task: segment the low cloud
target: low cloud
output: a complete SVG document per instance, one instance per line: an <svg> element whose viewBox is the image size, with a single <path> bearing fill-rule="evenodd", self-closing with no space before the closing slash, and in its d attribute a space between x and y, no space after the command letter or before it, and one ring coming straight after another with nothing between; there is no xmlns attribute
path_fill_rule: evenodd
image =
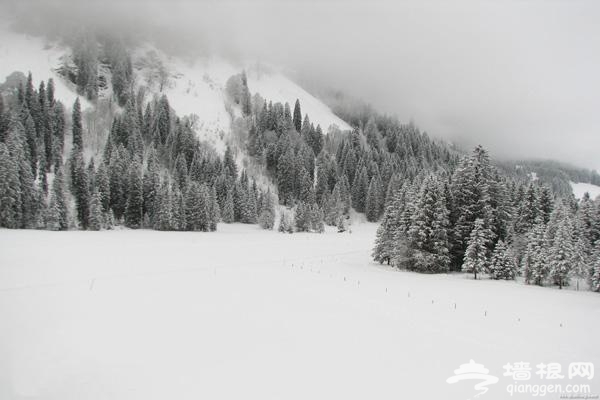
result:
<svg viewBox="0 0 600 400"><path fill-rule="evenodd" d="M497 156L517 158L553 158L600 170L600 24L600 3L593 1L528 1L482 2L322 1L270 1L131 1L127 2L63 1L27 2L27 6L59 9L53 17L66 21L78 21L153 37L171 50L182 53L217 53L243 60L257 60L277 64L310 81L366 100L382 111L395 114L405 121L411 119L430 134L466 145L484 144ZM13 1L9 7L22 10L25 6Z"/></svg>

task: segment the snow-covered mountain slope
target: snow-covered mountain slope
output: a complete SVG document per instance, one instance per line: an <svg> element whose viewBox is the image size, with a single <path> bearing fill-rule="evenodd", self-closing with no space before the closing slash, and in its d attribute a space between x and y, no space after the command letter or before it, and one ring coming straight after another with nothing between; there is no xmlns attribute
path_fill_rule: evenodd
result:
<svg viewBox="0 0 600 400"><path fill-rule="evenodd" d="M3 83L7 76L16 71L26 73L31 72L35 82L46 81L51 77L55 81L55 96L67 106L71 106L77 97L73 87L65 82L54 70L62 64L61 58L70 51L57 44L48 42L41 38L13 32L5 21L0 21L0 83ZM89 106L89 102L83 101L83 108Z"/></svg>
<svg viewBox="0 0 600 400"><path fill-rule="evenodd" d="M589 193L590 197L594 199L598 196L600 196L600 187L592 184L586 183L576 183L571 181L570 184L572 188L574 196L578 199L581 199L586 192Z"/></svg>
<svg viewBox="0 0 600 400"><path fill-rule="evenodd" d="M286 77L282 74L274 71L269 71L256 67L252 67L247 70L248 85L249 89L252 93L258 93L265 99L283 103L288 102L293 109L296 99L299 99L303 115L308 114L310 119L315 125L319 124L326 134L330 126L335 125L342 130L350 130L352 129L348 124L333 113L328 106Z"/></svg>
<svg viewBox="0 0 600 400"><path fill-rule="evenodd" d="M137 86L145 86L155 95L166 94L172 107L179 116L193 116L194 124L194 129L200 138L212 144L218 152L223 153L225 149L224 138L231 129L231 117L226 108L224 88L228 78L240 71L232 65L216 58L206 58L187 61L180 58L171 57L151 46L147 45L136 50L133 55L133 63L135 71Z"/></svg>
<svg viewBox="0 0 600 400"><path fill-rule="evenodd" d="M244 69L244 65L237 65L216 57L206 57L190 60L170 56L151 45L146 44L134 50L132 54L136 84L136 88L147 87L146 100L166 93L172 107L179 116L192 116L194 130L200 139L212 144L219 153L224 152L228 136L232 129L232 119L240 111L228 104L225 88L227 80ZM9 75L15 71L32 72L35 86L39 81L54 78L57 98L69 108L77 96L74 85L67 81L55 71L71 58L71 50L54 42L12 31L7 22L0 22L0 84ZM339 118L323 103L291 80L272 68L259 70L254 63L254 67L247 68L249 87L252 94L258 93L268 101L288 102L292 107L296 99L300 100L303 114L307 114L315 125L320 124L325 134L330 126L335 125L343 130L352 129L349 125ZM110 86L110 71L101 64L99 72L107 82L107 88L99 93L100 99L113 95ZM89 102L84 101L84 108L92 106Z"/></svg>

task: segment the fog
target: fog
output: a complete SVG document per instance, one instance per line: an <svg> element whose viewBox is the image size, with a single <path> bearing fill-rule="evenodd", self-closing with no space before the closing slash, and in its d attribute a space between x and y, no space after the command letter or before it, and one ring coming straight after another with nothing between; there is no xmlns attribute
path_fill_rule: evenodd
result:
<svg viewBox="0 0 600 400"><path fill-rule="evenodd" d="M600 3L593 1L434 2L328 1L165 1L161 2L135 1L25 2L40 9L55 6L61 11L52 15L64 21L82 21L153 37L173 52L215 53L245 61L256 60L280 66L290 73L320 87L337 89L368 102L381 111L398 115L401 120L412 120L429 134L468 146L480 143L489 148L494 156L510 158L553 158L600 170ZM12 1L12 9L23 9L23 2Z"/></svg>

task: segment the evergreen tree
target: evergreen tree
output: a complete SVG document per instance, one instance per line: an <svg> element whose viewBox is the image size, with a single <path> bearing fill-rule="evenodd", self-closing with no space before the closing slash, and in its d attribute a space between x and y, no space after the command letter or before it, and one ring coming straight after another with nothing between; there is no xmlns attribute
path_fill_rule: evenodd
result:
<svg viewBox="0 0 600 400"><path fill-rule="evenodd" d="M15 162L11 157L9 151L4 143L0 143L0 226L8 228L16 228L20 227L21 197L18 172L18 168Z"/></svg>
<svg viewBox="0 0 600 400"><path fill-rule="evenodd" d="M300 103L298 99L296 99L293 115L293 123L294 127L297 132L300 132L302 127L302 115L301 110Z"/></svg>
<svg viewBox="0 0 600 400"><path fill-rule="evenodd" d="M550 276L559 287L561 289L569 284L569 276L571 272L573 260L575 255L574 250L572 228L571 223L568 219L564 219L558 228L554 242L548 253L548 260L550 272Z"/></svg>
<svg viewBox="0 0 600 400"><path fill-rule="evenodd" d="M366 168L363 166L359 173L356 176L352 186L352 205L356 211L361 212L365 212L365 206L368 189L368 180Z"/></svg>
<svg viewBox="0 0 600 400"><path fill-rule="evenodd" d="M50 204L49 208L52 216L49 229L56 230L67 230L69 226L69 219L66 194L65 193L64 173L62 167L56 171L51 190Z"/></svg>
<svg viewBox="0 0 600 400"><path fill-rule="evenodd" d="M483 219L476 219L474 228L471 233L466 252L465 253L462 269L465 272L472 272L474 275L474 279L477 279L477 274L487 271L488 257L487 255L488 251L487 247L491 239L492 232L486 228Z"/></svg>
<svg viewBox="0 0 600 400"><path fill-rule="evenodd" d="M489 269L490 271L490 277L493 279L500 279L511 280L515 278L516 266L514 260L510 254L508 248L501 239L497 243L492 256Z"/></svg>
<svg viewBox="0 0 600 400"><path fill-rule="evenodd" d="M104 218L103 217L101 200L101 196L98 190L96 188L92 194L89 209L90 207L89 228L91 230L97 231L102 229L104 224L103 223Z"/></svg>
<svg viewBox="0 0 600 400"><path fill-rule="evenodd" d="M224 205L222 212L222 218L223 222L228 223L233 223L234 221L234 201L233 190L228 190Z"/></svg>
<svg viewBox="0 0 600 400"><path fill-rule="evenodd" d="M87 172L83 158L83 155L80 149L76 147L73 151L72 156L70 161L71 165L71 184L72 192L75 197L78 221L83 229L87 229L89 222L89 205L90 201L89 184Z"/></svg>
<svg viewBox="0 0 600 400"><path fill-rule="evenodd" d="M411 217L411 226L407 233L408 239L408 248L406 254L408 268L416 271L432 273L448 271L450 266L448 235L449 222L448 217L449 213L443 195L435 178L430 176L423 183L415 212Z"/></svg>
<svg viewBox="0 0 600 400"><path fill-rule="evenodd" d="M367 194L365 208L366 216L368 221L372 222L376 222L380 216L381 204L383 200L382 197L381 188L380 184L375 176L371 178Z"/></svg>
<svg viewBox="0 0 600 400"><path fill-rule="evenodd" d="M143 195L143 184L141 163L136 157L129 168L128 179L125 218L126 225L131 228L136 229L142 227L143 213L143 204L144 200Z"/></svg>
<svg viewBox="0 0 600 400"><path fill-rule="evenodd" d="M78 97L74 103L73 107L72 116L72 136L73 146L83 150L83 139L82 126L81 107L80 102Z"/></svg>
<svg viewBox="0 0 600 400"><path fill-rule="evenodd" d="M273 229L275 221L275 206L273 198L269 190L264 197L263 203L259 217L258 221L260 226L264 229L270 230Z"/></svg>

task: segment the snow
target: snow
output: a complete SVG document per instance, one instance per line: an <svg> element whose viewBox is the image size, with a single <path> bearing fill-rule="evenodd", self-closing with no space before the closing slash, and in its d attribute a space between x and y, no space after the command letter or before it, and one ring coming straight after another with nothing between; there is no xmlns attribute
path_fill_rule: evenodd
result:
<svg viewBox="0 0 600 400"><path fill-rule="evenodd" d="M206 57L189 60L169 56L150 45L145 45L135 51L133 57L133 63L136 68L137 85L147 86L154 95L166 94L170 105L180 117L193 115L197 117L194 128L199 138L212 144L219 153L223 154L226 146L224 137L231 129L231 118L225 106L225 95L224 91L225 83L229 77L240 72L234 66L215 57ZM159 83L156 79L149 80L150 66L153 57L161 61L168 73L168 81L161 93Z"/></svg>
<svg viewBox="0 0 600 400"><path fill-rule="evenodd" d="M78 96L54 70L61 65L61 57L71 51L55 43L48 42L41 38L13 32L5 21L0 21L0 83L3 83L10 74L16 71L22 72L26 75L31 71L36 89L42 79L46 82L49 78L53 78L55 85L55 97L63 102L66 108L70 108ZM81 98L82 108L89 107L90 103Z"/></svg>
<svg viewBox="0 0 600 400"><path fill-rule="evenodd" d="M335 115L326 105L289 79L282 74L267 68L260 68L256 66L247 70L248 86L251 94L258 93L268 101L278 102L282 103L289 102L292 113L296 99L299 99L303 116L307 113L310 120L316 127L318 123L326 134L330 126L335 125L342 130L351 130L352 128L344 121Z"/></svg>
<svg viewBox="0 0 600 400"><path fill-rule="evenodd" d="M581 199L586 192L590 195L591 199L595 199L598 196L600 196L600 187L592 184L586 183L576 183L571 181L570 184L572 188L574 196L578 199Z"/></svg>
<svg viewBox="0 0 600 400"><path fill-rule="evenodd" d="M355 223L350 234L282 234L246 225L220 225L217 233L137 231L63 232L0 230L0 399L199 399L398 399L402 398L465 399L475 395L472 382L445 383L455 369L473 359L500 379L482 399L509 399L505 387L513 380L501 375L506 362L561 362L564 374L570 361L600 362L600 349L595 345L600 324L600 298L597 293L556 290L488 280L474 281L467 275L425 275L403 272L372 263L369 256L376 230L374 223ZM592 393L600 392L597 379L577 382L592 385Z"/></svg>

